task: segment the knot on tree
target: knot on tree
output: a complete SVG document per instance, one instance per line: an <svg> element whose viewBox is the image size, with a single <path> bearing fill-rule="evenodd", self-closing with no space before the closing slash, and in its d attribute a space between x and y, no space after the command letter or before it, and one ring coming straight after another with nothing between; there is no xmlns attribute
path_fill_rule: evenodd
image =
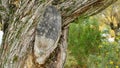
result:
<svg viewBox="0 0 120 68"><path fill-rule="evenodd" d="M46 60L46 58L50 57L49 56L54 50L57 46L58 41L60 36L61 30L61 16L60 14L55 7L51 6L47 6L44 12L43 16L41 20L38 24L36 31L35 43L34 48L34 54L36 58L35 58L36 60L34 61L40 64L44 64Z"/></svg>

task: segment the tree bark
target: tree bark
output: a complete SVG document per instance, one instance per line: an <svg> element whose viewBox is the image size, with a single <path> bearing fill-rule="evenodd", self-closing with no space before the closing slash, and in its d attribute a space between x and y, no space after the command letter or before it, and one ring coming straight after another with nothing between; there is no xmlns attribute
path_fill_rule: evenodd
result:
<svg viewBox="0 0 120 68"><path fill-rule="evenodd" d="M118 0L0 0L0 21L3 25L2 30L3 28L4 33L4 37L2 45L0 48L0 68L63 68L65 63L66 55L68 31L68 25L73 21L79 17L79 16L84 18L89 16L94 15L103 10L113 3L117 1ZM54 6L59 13L62 18L61 27L61 34L58 36L61 38L59 38L57 43L56 46L53 46L51 51L47 57L47 59L45 54L45 57L39 55L40 58L45 58L44 63L42 63L36 62L36 57L38 57L34 54L36 50L35 45L36 39L36 35L37 29L36 29L40 23L42 19L42 17L45 11L47 6ZM40 37L39 39L41 39ZM37 41L39 41L38 39ZM37 43L36 45L38 45Z"/></svg>

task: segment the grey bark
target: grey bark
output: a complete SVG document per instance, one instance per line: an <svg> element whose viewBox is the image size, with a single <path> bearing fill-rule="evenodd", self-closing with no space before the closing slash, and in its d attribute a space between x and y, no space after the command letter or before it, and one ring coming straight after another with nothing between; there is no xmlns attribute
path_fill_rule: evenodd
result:
<svg viewBox="0 0 120 68"><path fill-rule="evenodd" d="M70 23L71 22L76 19L80 16L85 18L86 17L97 14L97 13L101 11L113 3L117 1L118 0L0 0L0 21L3 25L4 35L3 43L1 47L0 48L0 68L62 68L65 62L66 54L68 30L68 26ZM55 16L55 18L56 20L58 15L58 20L61 20L60 17L61 16L62 18L62 23L60 23L60 21L56 21L55 23L58 22L59 25L53 26L52 28L58 29L58 34L56 34L54 32L51 34L55 34L55 37L56 38L52 38L52 44L47 42L45 43L43 43L44 40L40 37L44 35L40 35L39 37L39 33L42 33L41 31L42 31L41 27L43 27L45 26L41 26L46 24L42 23L42 16L44 19L44 15L47 6L51 6L51 5L55 7L55 11L57 15L50 15L51 17ZM41 42L42 44L38 49L45 51L43 52L44 54L43 55L37 54L36 56L35 52L36 50L35 46L39 46L38 42ZM43 58L44 60L43 59L42 63L36 61L37 58ZM48 50L47 52L44 50L48 49L46 48L47 47L51 47L50 51ZM43 44L44 44L48 45L46 47L45 48ZM50 29L45 27L49 32ZM50 23L55 25L53 21L52 23L51 21ZM51 19L49 18L45 18L49 20ZM48 20L44 20L43 22L47 21ZM51 36L47 36L50 38L51 38ZM49 43L51 45L49 46L48 46ZM39 29L41 30L37 30L37 28ZM43 34L45 31L43 30ZM41 24L40 26L38 25ZM62 30L59 29L61 28ZM53 44L56 43L55 45Z"/></svg>

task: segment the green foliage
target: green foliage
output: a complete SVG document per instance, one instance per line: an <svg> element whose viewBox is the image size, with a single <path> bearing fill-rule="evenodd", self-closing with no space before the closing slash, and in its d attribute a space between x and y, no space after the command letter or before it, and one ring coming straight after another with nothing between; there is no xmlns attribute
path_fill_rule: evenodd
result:
<svg viewBox="0 0 120 68"><path fill-rule="evenodd" d="M65 67L66 68L119 68L120 66L120 58L119 60L120 54L120 47L119 43L120 45L119 39L118 40L119 36L117 37L116 38L116 39L117 41L112 42L108 42L108 37L106 37L102 38L101 35L104 34L109 34L109 32L104 31L100 32L99 29L99 24L96 22L98 22L96 18L89 18L87 19L80 19L75 22L78 24L72 23L70 26L69 32L68 45L69 43L68 48L68 52L67 61Z"/></svg>
<svg viewBox="0 0 120 68"><path fill-rule="evenodd" d="M120 62L119 57L120 57L120 53L119 50L120 52L120 47L118 43L116 42L112 43L106 42L102 42L100 46L99 44L99 51L97 55L90 55L89 58L89 63L88 64L89 68L93 68L94 65L95 67L96 68L116 68L120 66Z"/></svg>
<svg viewBox="0 0 120 68"><path fill-rule="evenodd" d="M101 38L99 29L98 28L97 20L95 19L91 21L91 19L89 18L87 19L80 19L76 21L78 24L74 24L74 23L70 25L69 34L68 44L69 44L68 48L70 53L68 54L71 54L67 57L70 58L69 56L74 56L75 60L76 59L78 66L83 66L81 67L86 66L87 63L85 62L89 59L87 59L90 53L91 54L96 54L97 51L98 53L98 46L100 42L100 38ZM72 66L66 65L67 67L65 68L69 67L69 68ZM68 63L70 61L72 61L68 59Z"/></svg>

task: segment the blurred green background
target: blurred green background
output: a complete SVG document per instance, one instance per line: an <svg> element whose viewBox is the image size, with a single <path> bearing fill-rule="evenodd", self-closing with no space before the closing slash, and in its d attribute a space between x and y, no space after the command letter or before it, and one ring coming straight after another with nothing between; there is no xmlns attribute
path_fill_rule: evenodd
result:
<svg viewBox="0 0 120 68"><path fill-rule="evenodd" d="M69 33L68 44L67 57L66 61L65 68L120 68L120 58L119 60L120 54L120 7L120 2L117 2L106 9L100 13L94 16L89 17L84 19L80 17L74 23L70 24Z"/></svg>

